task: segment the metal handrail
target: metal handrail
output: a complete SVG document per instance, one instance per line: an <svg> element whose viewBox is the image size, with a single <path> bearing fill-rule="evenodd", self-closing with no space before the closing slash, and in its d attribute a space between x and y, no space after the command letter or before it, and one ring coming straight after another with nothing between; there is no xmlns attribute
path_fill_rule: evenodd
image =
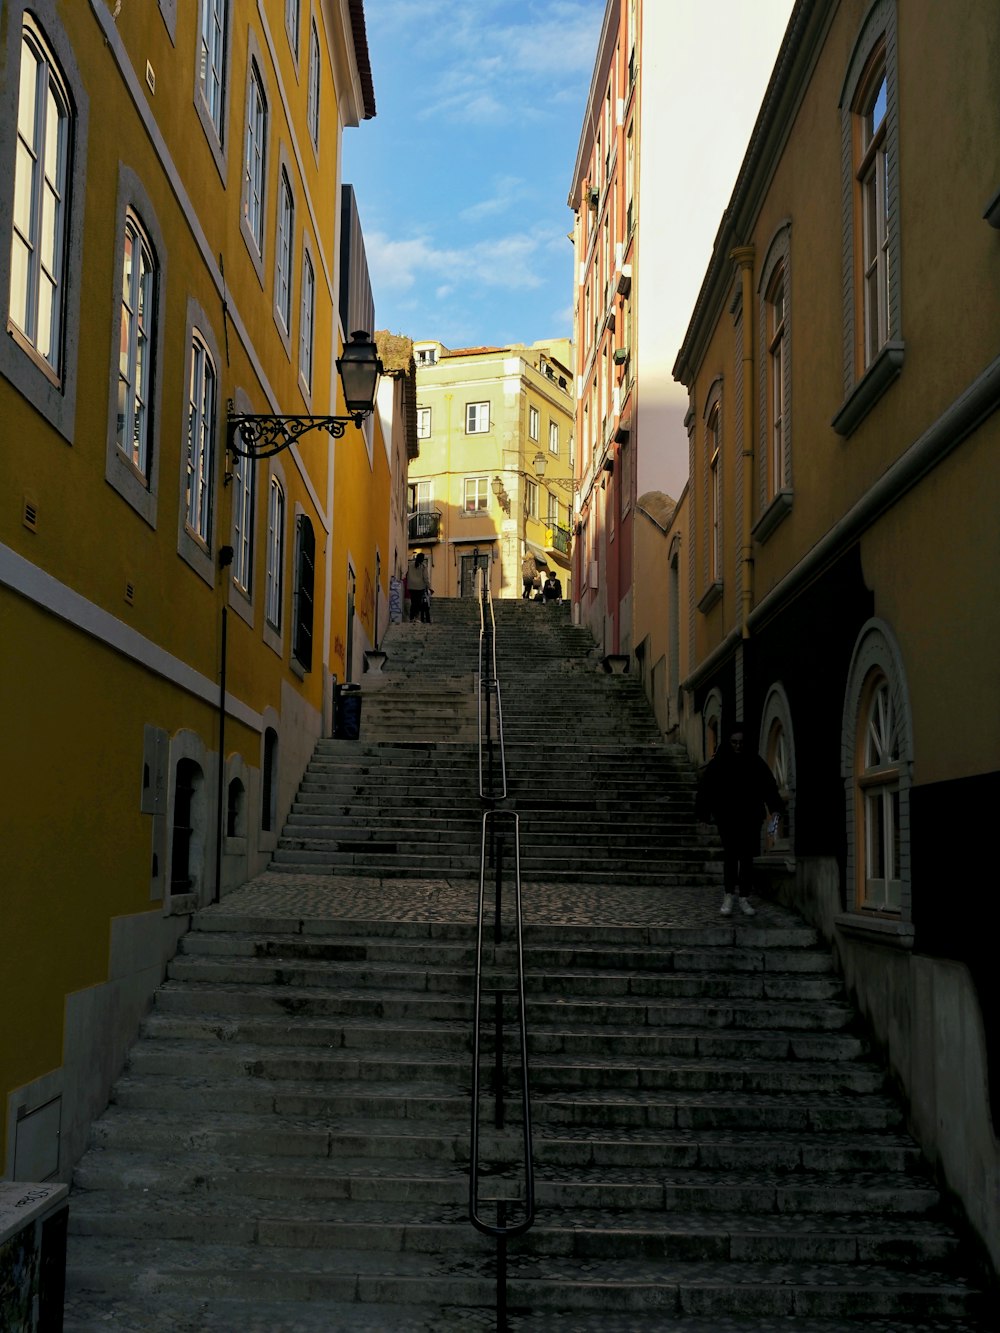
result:
<svg viewBox="0 0 1000 1333"><path fill-rule="evenodd" d="M478 681L479 793L482 800L501 800L507 797L507 786L503 732L502 701L496 663L496 647L495 618L490 590L489 569L485 571L477 566L476 573L480 620L479 661ZM499 790L495 789L493 766L494 742L491 698L495 698L496 729L500 763ZM485 730L488 773L484 775L483 753L484 749L484 701L485 705ZM489 661L485 664L487 631L487 611L489 622Z"/></svg>
<svg viewBox="0 0 1000 1333"><path fill-rule="evenodd" d="M535 1199L525 1004L519 821L516 811L496 808L496 800L505 798L507 792L503 742L502 710L496 671L495 621L487 576L477 590L480 596L479 755L481 798L491 807L483 812L482 825L476 953L469 1185L469 1217L473 1227L497 1241L497 1330L507 1329L507 1241L527 1231L535 1220ZM502 902L505 846L504 823L509 826L514 855L513 885L515 910L516 982L513 992L494 988L494 1121L496 1129L503 1129L505 1117L504 1030L503 1002L505 993L515 994L517 1002L524 1172L524 1215L514 1222L507 1219L508 1200L496 1200L496 1223L489 1222L482 1216L479 1195L480 1076L486 869L488 863L493 868L495 884L493 943L500 945L503 931ZM495 690L497 702L497 724L501 761L501 797L486 788L483 777L484 730L482 724L483 698L487 709L486 739L490 750L489 778L492 789L492 728L489 711L490 690ZM491 677L484 678L485 641L489 609Z"/></svg>

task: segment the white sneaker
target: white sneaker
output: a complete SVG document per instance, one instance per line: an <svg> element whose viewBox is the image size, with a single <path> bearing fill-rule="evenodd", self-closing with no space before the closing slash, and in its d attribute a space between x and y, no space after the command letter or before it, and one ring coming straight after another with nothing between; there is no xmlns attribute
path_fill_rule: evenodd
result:
<svg viewBox="0 0 1000 1333"><path fill-rule="evenodd" d="M754 908L746 897L740 895L738 899L740 908L744 915L749 916L754 916L756 913Z"/></svg>
<svg viewBox="0 0 1000 1333"><path fill-rule="evenodd" d="M733 909L733 894L725 892L720 910L720 914L724 916L731 916Z"/></svg>

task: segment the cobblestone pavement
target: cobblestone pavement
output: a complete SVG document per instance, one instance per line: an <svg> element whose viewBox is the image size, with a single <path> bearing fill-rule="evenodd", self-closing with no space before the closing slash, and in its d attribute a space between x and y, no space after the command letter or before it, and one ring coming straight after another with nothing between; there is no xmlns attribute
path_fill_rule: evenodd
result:
<svg viewBox="0 0 1000 1333"><path fill-rule="evenodd" d="M225 896L221 903L204 909L208 913L240 914L246 916L409 921L435 923L475 923L479 880L463 879L386 879L344 875L283 874L268 870ZM594 925L662 927L720 925L775 926L795 923L795 915L774 904L755 897L757 916L749 919L737 911L728 920L719 916L721 895L717 890L698 887L597 886L568 883L530 883L522 886L524 924Z"/></svg>

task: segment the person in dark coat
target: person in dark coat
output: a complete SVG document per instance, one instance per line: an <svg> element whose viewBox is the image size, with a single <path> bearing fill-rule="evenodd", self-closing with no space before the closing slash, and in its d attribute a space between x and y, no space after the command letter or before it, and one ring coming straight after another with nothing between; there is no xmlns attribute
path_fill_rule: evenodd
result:
<svg viewBox="0 0 1000 1333"><path fill-rule="evenodd" d="M778 791L774 777L765 761L755 752L745 750L742 724L737 722L728 738L705 768L699 781L696 803L696 819L703 824L715 821L723 846L724 874L724 894L720 912L726 916L731 916L735 899L746 916L756 915L749 899L752 886L753 859L759 851L761 825L768 814L784 812L785 804Z"/></svg>

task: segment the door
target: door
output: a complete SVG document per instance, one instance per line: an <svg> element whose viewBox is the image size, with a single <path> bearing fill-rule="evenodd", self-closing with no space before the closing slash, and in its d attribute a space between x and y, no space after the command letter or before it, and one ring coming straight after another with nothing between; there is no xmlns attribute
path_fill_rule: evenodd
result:
<svg viewBox="0 0 1000 1333"><path fill-rule="evenodd" d="M461 556L461 577L460 596L465 597L475 596L475 573L477 566L484 570L484 575L488 578L489 568L489 557L485 555L479 555L473 554Z"/></svg>

